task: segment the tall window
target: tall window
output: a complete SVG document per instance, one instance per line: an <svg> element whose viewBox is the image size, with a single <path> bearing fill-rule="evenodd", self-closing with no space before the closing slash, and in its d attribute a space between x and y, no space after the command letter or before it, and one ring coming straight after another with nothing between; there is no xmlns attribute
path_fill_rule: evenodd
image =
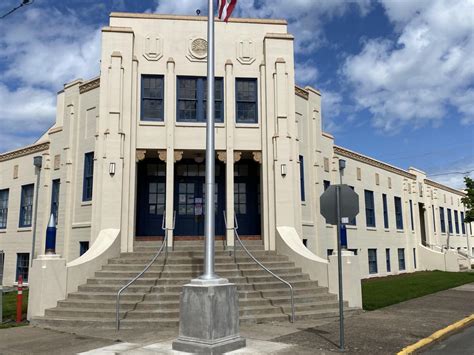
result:
<svg viewBox="0 0 474 355"><path fill-rule="evenodd" d="M374 274L378 273L377 260L377 249L368 249L368 254L369 272L370 274Z"/></svg>
<svg viewBox="0 0 474 355"><path fill-rule="evenodd" d="M142 75L141 104L141 120L146 121L164 121L164 77L161 75Z"/></svg>
<svg viewBox="0 0 474 355"><path fill-rule="evenodd" d="M435 212L435 208L433 204L432 206L432 210L433 226L434 231L436 234L436 227Z"/></svg>
<svg viewBox="0 0 474 355"><path fill-rule="evenodd" d="M454 210L454 214L455 228L456 234L459 234L460 231L459 226L459 222L458 211L456 210Z"/></svg>
<svg viewBox="0 0 474 355"><path fill-rule="evenodd" d="M464 219L464 212L460 212L461 224L462 233L463 235L466 234L466 231Z"/></svg>
<svg viewBox="0 0 474 355"><path fill-rule="evenodd" d="M403 220L402 207L401 198L399 197L394 197L395 214L396 220L396 228L400 230L404 229L403 228Z"/></svg>
<svg viewBox="0 0 474 355"><path fill-rule="evenodd" d="M305 194L304 175L304 159L302 155L299 155L300 171L300 187L301 201L305 201Z"/></svg>
<svg viewBox="0 0 474 355"><path fill-rule="evenodd" d="M410 219L412 232L414 230L414 226L413 211L413 204L412 200L409 200L410 210Z"/></svg>
<svg viewBox="0 0 474 355"><path fill-rule="evenodd" d="M441 232L444 233L446 232L445 217L444 209L443 207L439 207L440 216L440 220Z"/></svg>
<svg viewBox="0 0 474 355"><path fill-rule="evenodd" d="M384 227L386 229L390 228L389 227L388 211L387 200L387 196L386 194L382 194L383 209Z"/></svg>
<svg viewBox="0 0 474 355"><path fill-rule="evenodd" d="M376 227L375 218L374 196L373 191L368 190L364 190L365 198L366 221L367 228L368 227Z"/></svg>
<svg viewBox="0 0 474 355"><path fill-rule="evenodd" d="M90 152L85 154L84 161L83 187L83 201L88 201L92 200L93 184L93 179L94 157L94 152Z"/></svg>
<svg viewBox="0 0 474 355"><path fill-rule="evenodd" d="M18 281L20 274L23 278L23 282L28 282L29 268L29 253L17 253L17 258L16 277L16 281Z"/></svg>
<svg viewBox="0 0 474 355"><path fill-rule="evenodd" d="M32 225L33 199L34 201L34 184L31 184L22 186L21 195L20 218L19 225L21 227L31 227Z"/></svg>
<svg viewBox="0 0 474 355"><path fill-rule="evenodd" d="M249 78L236 78L236 123L258 123L258 116L257 93L257 79Z"/></svg>
<svg viewBox="0 0 474 355"><path fill-rule="evenodd" d="M58 221L58 217L59 199L60 179L56 179L52 181L52 188L51 209L51 214L53 214L54 218L55 225L57 225Z"/></svg>
<svg viewBox="0 0 474 355"><path fill-rule="evenodd" d="M404 248L399 248L398 251L398 256L399 270L402 271L406 269L405 262L405 253Z"/></svg>
<svg viewBox="0 0 474 355"><path fill-rule="evenodd" d="M452 218L451 209L448 208L447 210L448 224L448 230L451 235L453 232L453 227Z"/></svg>
<svg viewBox="0 0 474 355"><path fill-rule="evenodd" d="M355 226L356 224L356 217L354 217L350 219L348 225L352 225ZM349 186L353 191L354 191L354 186ZM355 255L357 255L356 253Z"/></svg>
<svg viewBox="0 0 474 355"><path fill-rule="evenodd" d="M416 248L413 248L413 253L414 267L416 270L417 266L416 253Z"/></svg>
<svg viewBox="0 0 474 355"><path fill-rule="evenodd" d="M203 77L178 77L177 102L177 122L206 122L207 102L207 78ZM224 95L223 90L223 78L215 78L215 91L214 95L215 115L215 122L223 122L224 118L224 110L223 99Z"/></svg>
<svg viewBox="0 0 474 355"><path fill-rule="evenodd" d="M390 250L388 247L386 250L386 268L387 272L391 272L391 265L390 254Z"/></svg>
<svg viewBox="0 0 474 355"><path fill-rule="evenodd" d="M4 190L0 190L0 229L6 229L7 225L8 209L9 189L2 189Z"/></svg>

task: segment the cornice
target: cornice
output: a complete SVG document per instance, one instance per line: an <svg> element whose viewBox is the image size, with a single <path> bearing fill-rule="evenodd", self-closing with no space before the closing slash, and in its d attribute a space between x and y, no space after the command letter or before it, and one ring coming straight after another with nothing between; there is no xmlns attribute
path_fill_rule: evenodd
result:
<svg viewBox="0 0 474 355"><path fill-rule="evenodd" d="M384 170L400 175L410 179L416 180L416 175L409 173L404 170L382 162L366 156L360 154L338 146L334 146L334 153L353 159Z"/></svg>
<svg viewBox="0 0 474 355"><path fill-rule="evenodd" d="M32 145L12 151L1 154L0 155L0 162L1 162L17 158L35 153L49 149L50 143L48 142L43 142L45 143L41 143Z"/></svg>
<svg viewBox="0 0 474 355"><path fill-rule="evenodd" d="M100 85L100 77L97 77L97 78L90 80L82 84L79 88L80 95L91 90L98 88Z"/></svg>
<svg viewBox="0 0 474 355"><path fill-rule="evenodd" d="M300 87L295 85L295 94L300 97L306 100L308 100L309 96L309 93L304 89Z"/></svg>
<svg viewBox="0 0 474 355"><path fill-rule="evenodd" d="M424 179L424 183L430 186L444 190L448 191L455 194L459 195L463 197L465 196L465 192L464 194L463 192L447 186L441 184L434 181L428 179Z"/></svg>
<svg viewBox="0 0 474 355"><path fill-rule="evenodd" d="M322 135L327 138L334 140L334 136L326 132L322 132Z"/></svg>

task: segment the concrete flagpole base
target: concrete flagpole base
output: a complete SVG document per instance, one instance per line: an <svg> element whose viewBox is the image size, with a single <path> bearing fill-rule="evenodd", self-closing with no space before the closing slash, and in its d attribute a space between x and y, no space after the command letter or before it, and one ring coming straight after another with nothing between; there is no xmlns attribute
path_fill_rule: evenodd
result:
<svg viewBox="0 0 474 355"><path fill-rule="evenodd" d="M222 279L211 280L193 279L191 283L184 286L180 301L180 312L179 335L172 345L173 350L202 354L220 354L239 349L246 346L246 340L239 335L239 311L237 287L226 280Z"/></svg>

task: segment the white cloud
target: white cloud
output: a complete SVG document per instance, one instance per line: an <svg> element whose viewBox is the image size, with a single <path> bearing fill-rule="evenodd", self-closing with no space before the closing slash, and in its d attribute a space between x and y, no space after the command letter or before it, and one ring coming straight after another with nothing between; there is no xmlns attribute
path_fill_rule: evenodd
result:
<svg viewBox="0 0 474 355"><path fill-rule="evenodd" d="M317 68L316 67L311 61L309 61L302 63L298 64L295 68L296 84L304 86L316 82L319 73Z"/></svg>
<svg viewBox="0 0 474 355"><path fill-rule="evenodd" d="M321 103L321 112L323 119L323 130L332 133L339 131L341 127L341 122L338 122L337 120L343 108L343 98L341 94L333 91L326 90L322 92Z"/></svg>
<svg viewBox="0 0 474 355"><path fill-rule="evenodd" d="M472 102L474 79L474 62L472 58L474 51L474 23L468 14L474 12L474 1L450 1L382 1L388 17L398 29L398 39L394 41L379 39L369 40L358 55L350 56L346 61L342 73L354 86L354 98L360 108L368 109L372 113L374 125L382 130L394 132L406 125L418 127L428 124L436 125L447 115L450 104L463 116L463 123L473 122L473 108Z"/></svg>
<svg viewBox="0 0 474 355"><path fill-rule="evenodd" d="M95 76L99 73L100 47L100 32L97 27L86 26L73 11L61 12L52 7L46 7L39 6L26 8L20 17L10 17L0 22L0 56L3 60L3 66L0 72L0 119L2 123L0 139L0 151L8 150L26 144L31 144L50 126L54 123L56 94L63 86L63 84L79 77L86 79Z"/></svg>

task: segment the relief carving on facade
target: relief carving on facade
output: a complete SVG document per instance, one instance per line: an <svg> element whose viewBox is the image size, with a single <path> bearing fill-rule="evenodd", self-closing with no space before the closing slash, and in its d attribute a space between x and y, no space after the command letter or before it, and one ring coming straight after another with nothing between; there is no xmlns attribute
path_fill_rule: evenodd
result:
<svg viewBox="0 0 474 355"><path fill-rule="evenodd" d="M162 58L163 54L163 40L159 34L149 34L145 36L144 48L144 52L143 55L147 60L152 61L157 61Z"/></svg>
<svg viewBox="0 0 474 355"><path fill-rule="evenodd" d="M141 161L145 159L146 151L147 150L143 150L137 149L136 152L136 162L137 162Z"/></svg>
<svg viewBox="0 0 474 355"><path fill-rule="evenodd" d="M253 152L253 160L258 163L261 164L262 162L262 153L258 151L259 152Z"/></svg>
<svg viewBox="0 0 474 355"><path fill-rule="evenodd" d="M217 151L217 156L218 160L224 163L226 163L226 151Z"/></svg>
<svg viewBox="0 0 474 355"><path fill-rule="evenodd" d="M166 150L159 150L157 151L159 159L164 162L166 162L167 152Z"/></svg>
<svg viewBox="0 0 474 355"><path fill-rule="evenodd" d="M177 150L175 150L174 153L174 161L175 163L181 160L183 156L183 151Z"/></svg>
<svg viewBox="0 0 474 355"><path fill-rule="evenodd" d="M205 61L207 57L207 42L204 38L196 37L198 38L194 37L189 39L188 44L188 54L185 56L191 61Z"/></svg>
<svg viewBox="0 0 474 355"><path fill-rule="evenodd" d="M234 163L236 163L236 162L240 161L242 153L243 152L237 151L235 151L234 154Z"/></svg>
<svg viewBox="0 0 474 355"><path fill-rule="evenodd" d="M253 41L249 39L243 39L238 42L237 43L237 59L241 64L245 65L249 65L253 63L256 59L255 52L255 45Z"/></svg>

